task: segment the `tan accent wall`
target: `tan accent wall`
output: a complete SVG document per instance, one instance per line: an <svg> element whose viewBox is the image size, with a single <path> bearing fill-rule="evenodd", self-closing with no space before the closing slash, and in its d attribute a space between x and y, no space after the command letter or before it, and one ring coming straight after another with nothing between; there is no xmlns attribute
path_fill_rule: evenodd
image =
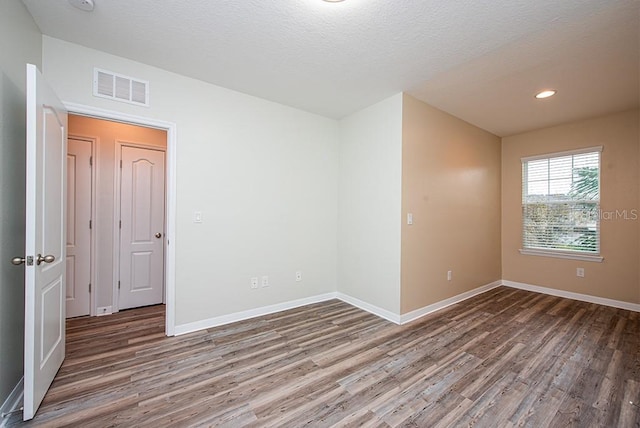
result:
<svg viewBox="0 0 640 428"><path fill-rule="evenodd" d="M401 314L409 312L499 280L501 275L500 247L501 243L500 178L500 138L426 104L405 94L403 99L402 164L402 177ZM413 225L407 225L407 213L413 213ZM447 280L447 270L452 270L452 281Z"/></svg>
<svg viewBox="0 0 640 428"><path fill-rule="evenodd" d="M166 148L167 140L166 131L121 123L74 115L69 115L68 131L69 136L95 138L96 142L94 164L99 177L96 181L96 215L94 222L96 245L95 265L97 282L93 286L96 293L96 307L107 307L113 305L113 274L114 266L113 261L114 191L114 175L117 170L115 166L116 152L116 141L141 144L154 147Z"/></svg>
<svg viewBox="0 0 640 428"><path fill-rule="evenodd" d="M638 111L634 110L507 137L502 139L502 253L503 279L560 290L640 304L639 263L640 230L639 191L639 150L640 142ZM601 209L603 213L601 223L601 255L605 258L602 263L523 255L518 251L521 247L521 157L601 145L603 149L601 160ZM576 275L576 267L585 268L585 277L579 279Z"/></svg>

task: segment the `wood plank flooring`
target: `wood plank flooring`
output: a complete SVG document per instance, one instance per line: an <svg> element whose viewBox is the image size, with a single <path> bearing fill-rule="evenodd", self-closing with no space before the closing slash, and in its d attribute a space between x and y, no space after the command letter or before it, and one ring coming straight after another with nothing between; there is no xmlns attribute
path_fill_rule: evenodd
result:
<svg viewBox="0 0 640 428"><path fill-rule="evenodd" d="M172 338L164 337L164 310L163 306L126 311L110 316L67 321L67 358L34 420L26 426L137 427L240 426L259 427L343 426L390 427L513 427L517 426L640 427L640 313L501 287L400 327L337 300L313 305Z"/></svg>

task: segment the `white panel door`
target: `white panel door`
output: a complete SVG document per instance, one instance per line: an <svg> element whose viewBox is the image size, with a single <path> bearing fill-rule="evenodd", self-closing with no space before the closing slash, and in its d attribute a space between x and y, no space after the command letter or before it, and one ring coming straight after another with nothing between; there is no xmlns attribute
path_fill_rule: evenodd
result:
<svg viewBox="0 0 640 428"><path fill-rule="evenodd" d="M32 419L65 357L65 276L66 272L65 233L66 185L65 187L67 112L52 90L46 85L35 65L28 64L27 70L26 214L25 315L24 386L24 403L23 416L24 420Z"/></svg>
<svg viewBox="0 0 640 428"><path fill-rule="evenodd" d="M120 207L121 211L119 298L119 310L162 303L164 288L164 236L165 190L165 155L164 151L135 147L121 146L121 172Z"/></svg>
<svg viewBox="0 0 640 428"><path fill-rule="evenodd" d="M66 318L82 316L90 314L91 248L91 216L92 180L91 166L92 143L87 140L68 138L67 167L67 221L66 244Z"/></svg>

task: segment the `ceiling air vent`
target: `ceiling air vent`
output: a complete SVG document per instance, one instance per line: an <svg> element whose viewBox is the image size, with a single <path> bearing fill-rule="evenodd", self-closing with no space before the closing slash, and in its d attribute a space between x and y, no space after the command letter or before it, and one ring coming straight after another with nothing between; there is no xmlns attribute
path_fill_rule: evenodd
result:
<svg viewBox="0 0 640 428"><path fill-rule="evenodd" d="M93 95L99 97L125 102L136 105L149 106L149 83L146 81L130 77L101 69L95 68L93 82Z"/></svg>

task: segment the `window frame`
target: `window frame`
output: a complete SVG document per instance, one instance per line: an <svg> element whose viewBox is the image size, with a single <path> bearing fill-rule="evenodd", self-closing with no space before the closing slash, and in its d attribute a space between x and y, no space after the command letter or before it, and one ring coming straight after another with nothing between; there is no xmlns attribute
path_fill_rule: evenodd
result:
<svg viewBox="0 0 640 428"><path fill-rule="evenodd" d="M601 235L600 219L598 219L596 228L598 239L597 252L574 250L547 248L539 248L525 247L524 237L525 219L523 213L526 205L524 199L524 191L525 185L528 181L525 171L529 171L525 167L528 162L538 160L549 160L555 158L598 152L598 199L597 206L600 211L601 207L601 197L600 192L601 188L602 168L601 169L603 146L596 146L579 149L543 154L521 158L521 194L520 198L521 204L521 242L522 248L519 250L520 254L538 256L598 262L604 261L600 251Z"/></svg>

